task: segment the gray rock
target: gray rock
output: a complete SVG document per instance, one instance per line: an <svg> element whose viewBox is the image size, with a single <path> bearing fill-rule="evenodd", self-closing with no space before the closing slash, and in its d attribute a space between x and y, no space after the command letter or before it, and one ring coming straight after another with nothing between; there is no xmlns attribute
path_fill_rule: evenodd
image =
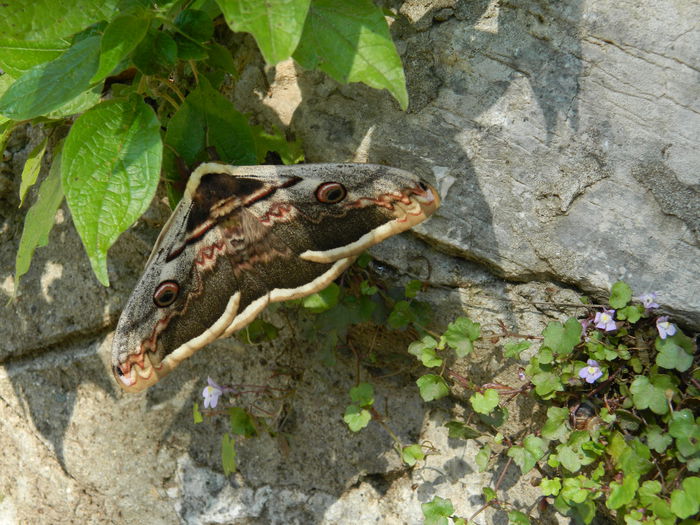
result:
<svg viewBox="0 0 700 525"><path fill-rule="evenodd" d="M520 362L504 360L501 322L511 331L539 333L548 321L580 313L574 305L582 292L605 296L612 282L623 277L639 293L658 290L663 306L693 328L700 326L698 275L699 112L697 3L647 5L606 0L588 2L411 0L403 3L392 28L406 68L412 105L403 114L389 95L358 85L345 86L287 63L266 71L251 60L230 95L242 111L303 138L308 161L373 161L410 169L436 180L445 200L439 214L410 234L393 238L372 250L376 272L396 286L416 277L432 284L420 297L434 305L437 328L464 314L481 323L486 336L469 358L450 365L455 373L479 383L497 381L518 387ZM412 370L416 363L402 338L362 328L351 333L357 352L375 352L379 365L360 369L360 379L372 378L385 424L404 442L434 446L434 452L412 469L402 464L390 436L377 421L357 435L341 420L358 370L353 352L338 350L336 365L324 365L318 351L294 330L284 329L275 344L243 345L230 338L203 349L146 394L124 395L113 383L108 368L111 328L141 270L166 213L157 201L147 216L109 253L112 288L105 290L96 282L64 207L47 248L40 248L18 291L18 300L0 313L0 523L212 523L421 523L421 505L437 495L451 499L459 516L469 517L483 507L482 488L504 476L498 494L521 510L532 510L538 495L533 472L521 478L517 469L501 460L479 473L473 458L483 441L449 440L444 422L468 416L465 392L456 383L449 399L427 405L419 399ZM226 478L221 470L220 437L229 429L225 415L194 425L191 404L199 398L208 375L225 384L269 385L285 394L276 399L252 397L238 401L268 414L272 431L237 443L239 472ZM38 136L31 130L14 134L0 169L0 299L14 291L14 261L23 215L16 198L20 166ZM523 395L512 404L505 432L512 432L543 416ZM504 513L485 510L474 519L479 524L505 523ZM264 314L280 327L290 325L279 311ZM250 53L251 38L238 38L242 54ZM557 523L557 517L545 512L543 523Z"/></svg>

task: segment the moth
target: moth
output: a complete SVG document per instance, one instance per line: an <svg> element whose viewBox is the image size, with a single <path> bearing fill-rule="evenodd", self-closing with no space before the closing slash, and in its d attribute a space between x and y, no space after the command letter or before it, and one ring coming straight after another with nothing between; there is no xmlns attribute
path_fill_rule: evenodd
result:
<svg viewBox="0 0 700 525"><path fill-rule="evenodd" d="M154 384L194 353L216 339L228 336L248 325L269 303L303 297L323 289L335 279L367 248L391 236L409 229L429 217L439 206L439 196L432 186L409 172L385 166L366 164L314 164L290 166L262 166L242 167L211 162L200 165L191 176L182 199L161 231L143 273L121 315L113 338L112 367L116 381L125 391L138 392Z"/></svg>

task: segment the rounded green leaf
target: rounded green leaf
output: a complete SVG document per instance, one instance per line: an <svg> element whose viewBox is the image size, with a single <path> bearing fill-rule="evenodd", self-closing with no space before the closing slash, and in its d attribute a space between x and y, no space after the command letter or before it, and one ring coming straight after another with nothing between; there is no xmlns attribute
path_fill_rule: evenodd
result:
<svg viewBox="0 0 700 525"><path fill-rule="evenodd" d="M369 411L356 405L349 405L346 410L343 419L352 432L357 432L366 427L371 420L371 415Z"/></svg>
<svg viewBox="0 0 700 525"><path fill-rule="evenodd" d="M416 382L419 388L420 394L424 401L430 401L439 399L448 395L449 393L449 389L447 384L441 376L433 374L427 374L420 377Z"/></svg>
<svg viewBox="0 0 700 525"><path fill-rule="evenodd" d="M513 446L508 450L507 455L513 459L515 463L519 466L523 474L528 473L545 454L547 450L547 441L534 435L530 434L525 437L522 446Z"/></svg>
<svg viewBox="0 0 700 525"><path fill-rule="evenodd" d="M338 2L334 0L314 0L310 7L300 42L293 56L304 67L308 69L319 68L337 81L344 83L353 82L362 82L371 87L379 89L386 88L398 101L402 109L406 109L408 105L408 97L402 64L393 42L383 12L370 0L355 0L351 2Z"/></svg>
<svg viewBox="0 0 700 525"><path fill-rule="evenodd" d="M64 105L85 91L90 87L90 81L98 66L100 38L95 35L79 41L59 57L50 62L43 63L34 67L13 83L0 99L0 114L15 120L28 120L48 113Z"/></svg>
<svg viewBox="0 0 700 525"><path fill-rule="evenodd" d="M639 477L632 475L624 476L623 483L611 482L610 487L610 492L606 502L607 507L614 510L620 508L633 500L639 485Z"/></svg>
<svg viewBox="0 0 700 525"><path fill-rule="evenodd" d="M672 492L671 497L671 511L677 516L683 519L691 516L700 511L700 477L690 477L683 480L682 486L682 490L677 489Z"/></svg>
<svg viewBox="0 0 700 525"><path fill-rule="evenodd" d="M612 308L619 309L625 307L632 298L632 290L624 281L617 281L611 288L611 293L609 303Z"/></svg>
<svg viewBox="0 0 700 525"><path fill-rule="evenodd" d="M490 414L494 408L498 405L499 399L498 392L494 389L487 389L483 394L478 392L477 392L470 397L470 402L475 412L482 414Z"/></svg>
<svg viewBox="0 0 700 525"><path fill-rule="evenodd" d="M257 431L252 418L250 414L240 407L230 407L228 410L230 427L233 434L248 437L256 435Z"/></svg>
<svg viewBox="0 0 700 525"><path fill-rule="evenodd" d="M324 312L332 308L339 303L340 287L335 283L331 283L328 287L318 292L308 296L302 299L303 306L313 313L319 313Z"/></svg>
<svg viewBox="0 0 700 525"><path fill-rule="evenodd" d="M693 361L694 347L693 340L681 332L675 334L665 339L657 337L655 343L655 347L659 352L656 359L656 364L667 369L674 369L683 372L687 371L691 366Z"/></svg>
<svg viewBox="0 0 700 525"><path fill-rule="evenodd" d="M358 405L362 407L366 407L371 406L374 402L374 390L372 385L368 383L361 383L355 387L351 388L350 393L351 400Z"/></svg>
<svg viewBox="0 0 700 525"><path fill-rule="evenodd" d="M62 183L75 225L88 254L93 269L99 281L107 287L109 283L106 263L107 251L121 233L133 224L148 207L155 193L160 173L162 146L160 135L160 124L151 108L138 97L126 100L120 99L103 102L79 117L73 125L65 143L62 162Z"/></svg>
<svg viewBox="0 0 700 525"><path fill-rule="evenodd" d="M520 354L525 350L530 349L531 343L527 341L513 341L505 344L503 349L504 351L504 356L507 357L518 359L520 358Z"/></svg>
<svg viewBox="0 0 700 525"><path fill-rule="evenodd" d="M579 343L582 331L582 327L578 320L574 318L569 318L564 324L557 322L553 322L549 323L543 332L544 337L543 346L550 348L556 354L562 355L571 353L576 345Z"/></svg>
<svg viewBox="0 0 700 525"><path fill-rule="evenodd" d="M452 502L448 499L444 499L438 496L435 496L432 501L420 505L424 516L426 525L448 524L447 518L451 516L454 512L454 508Z"/></svg>
<svg viewBox="0 0 700 525"><path fill-rule="evenodd" d="M404 447L402 450L402 459L406 464L410 466L414 466L417 462L425 458L425 454L422 449L420 445L415 444Z"/></svg>

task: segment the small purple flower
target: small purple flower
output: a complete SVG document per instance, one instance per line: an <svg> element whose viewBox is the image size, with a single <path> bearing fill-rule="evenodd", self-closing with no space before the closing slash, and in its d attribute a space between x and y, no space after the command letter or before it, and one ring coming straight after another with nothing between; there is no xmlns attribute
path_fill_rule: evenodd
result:
<svg viewBox="0 0 700 525"><path fill-rule="evenodd" d="M582 327L583 332L585 333L591 323L591 319L589 318L585 318L587 319L579 319L579 321Z"/></svg>
<svg viewBox="0 0 700 525"><path fill-rule="evenodd" d="M659 335L661 339L665 339L669 336L673 336L676 332L676 326L668 321L668 316L664 316L657 318L656 325Z"/></svg>
<svg viewBox="0 0 700 525"><path fill-rule="evenodd" d="M604 309L603 312L597 312L594 321L596 328L602 329L605 331L613 331L617 328L614 320L615 310L613 309Z"/></svg>
<svg viewBox="0 0 700 525"><path fill-rule="evenodd" d="M204 408L215 408L218 402L219 398L223 392L223 388L217 384L209 377L208 380L208 386L204 388L202 393L204 400Z"/></svg>
<svg viewBox="0 0 700 525"><path fill-rule="evenodd" d="M644 307L647 311L659 307L659 304L656 303L657 294L654 292L650 292L644 294L639 297L639 299Z"/></svg>
<svg viewBox="0 0 700 525"><path fill-rule="evenodd" d="M586 383L592 384L603 375L603 373L597 361L589 359L586 366L580 369L578 374L580 378L585 379Z"/></svg>

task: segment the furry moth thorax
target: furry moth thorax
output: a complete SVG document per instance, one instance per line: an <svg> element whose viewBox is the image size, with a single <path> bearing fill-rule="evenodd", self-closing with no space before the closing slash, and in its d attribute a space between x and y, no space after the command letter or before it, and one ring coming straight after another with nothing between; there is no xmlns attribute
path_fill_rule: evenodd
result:
<svg viewBox="0 0 700 525"><path fill-rule="evenodd" d="M112 351L113 372L118 384L129 392L141 391L172 371L180 362L217 338L226 337L250 323L268 303L302 297L323 289L344 271L362 251L392 235L405 231L429 217L439 206L439 197L434 188L411 173L390 167L366 164L332 164L240 167L207 162L199 166L191 176L184 195L160 234L141 277L120 318L114 337Z"/></svg>

